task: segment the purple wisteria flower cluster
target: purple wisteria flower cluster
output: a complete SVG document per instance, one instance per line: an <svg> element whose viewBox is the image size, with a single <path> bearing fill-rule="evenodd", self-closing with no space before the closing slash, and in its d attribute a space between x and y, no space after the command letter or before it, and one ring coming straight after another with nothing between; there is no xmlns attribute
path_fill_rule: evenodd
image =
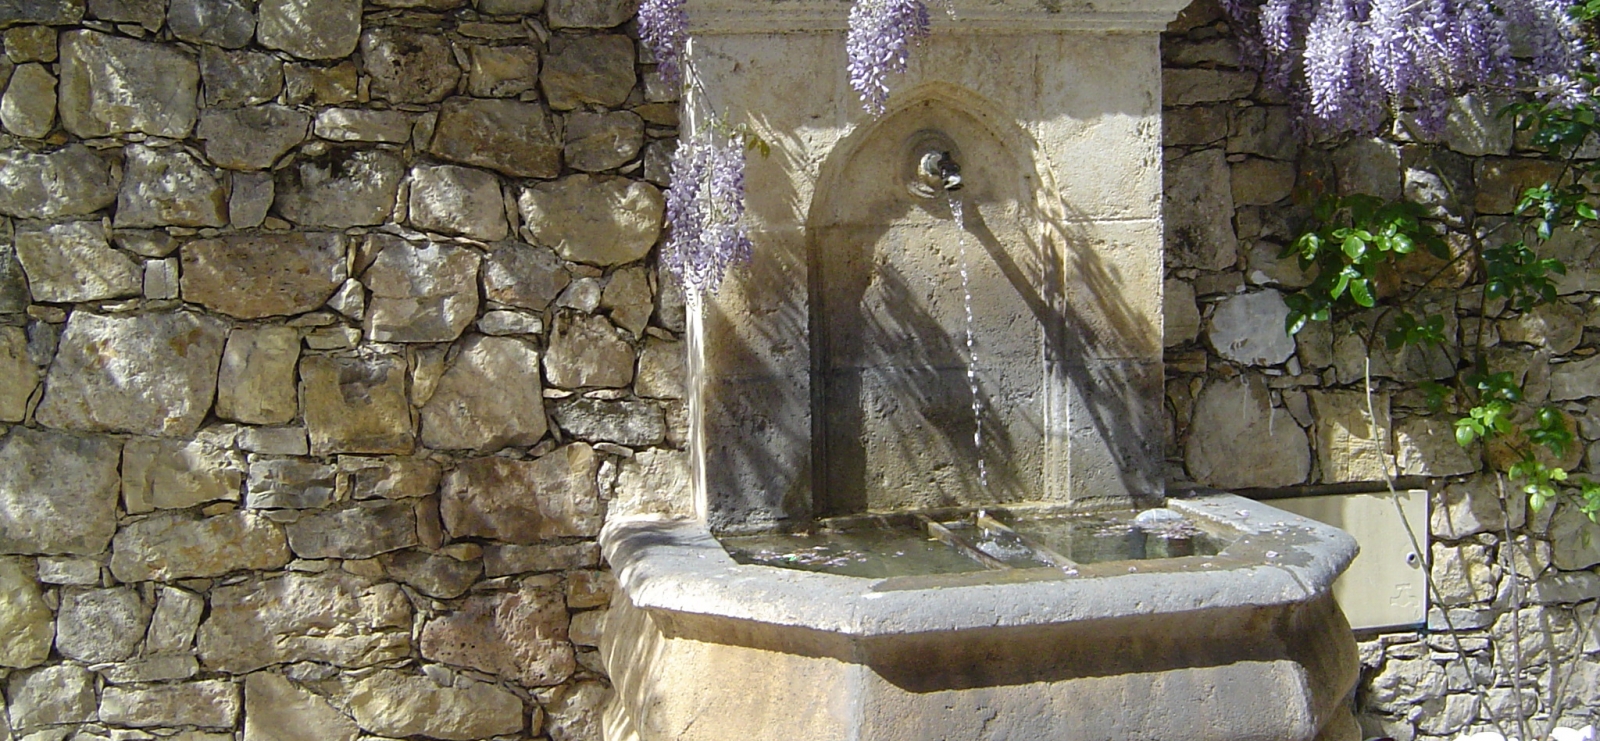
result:
<svg viewBox="0 0 1600 741"><path fill-rule="evenodd" d="M751 253L751 244L743 219L745 208L745 158L741 140L714 122L679 143L672 164L672 182L666 194L666 213L669 235L662 254L663 263L680 278L687 294L715 292L730 265L747 261Z"/></svg>
<svg viewBox="0 0 1600 741"><path fill-rule="evenodd" d="M688 34L688 17L684 7L684 0L642 0L638 12L638 22L640 37L652 52L657 62L657 71L666 83L676 85L682 81L680 62Z"/></svg>
<svg viewBox="0 0 1600 741"><path fill-rule="evenodd" d="M861 97L864 106L871 114L878 115L884 111L889 93L887 77L906 71L910 44L929 35L930 17L926 4L920 0L856 0L850 11L846 44L849 82Z"/></svg>
<svg viewBox="0 0 1600 741"><path fill-rule="evenodd" d="M1441 133L1452 98L1466 93L1533 88L1549 98L1568 99L1579 93L1577 72L1588 54L1577 22L1568 14L1565 0L1496 0L1492 6L1485 0L1223 0L1247 56L1261 73L1264 84L1289 96L1312 131L1323 133L1374 133L1384 124L1390 110L1411 110L1410 118L1427 136ZM1524 39L1532 59L1514 59L1512 37Z"/></svg>

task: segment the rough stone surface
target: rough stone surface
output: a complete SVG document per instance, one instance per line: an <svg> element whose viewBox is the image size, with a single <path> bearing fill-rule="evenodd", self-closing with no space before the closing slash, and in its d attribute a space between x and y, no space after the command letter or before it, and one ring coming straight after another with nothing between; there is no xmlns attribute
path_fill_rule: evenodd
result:
<svg viewBox="0 0 1600 741"><path fill-rule="evenodd" d="M1489 601L1495 596L1499 572L1491 563L1487 546L1475 544L1466 544L1451 546L1441 543L1433 543L1431 564L1432 584L1437 588L1429 597L1443 605L1458 605Z"/></svg>
<svg viewBox="0 0 1600 741"><path fill-rule="evenodd" d="M624 387L633 380L634 358L632 347L618 335L615 327L603 317L560 314L554 323L550 345L544 361L546 376L552 385L562 388L601 387Z"/></svg>
<svg viewBox="0 0 1600 741"><path fill-rule="evenodd" d="M686 365L687 361L685 343L651 337L646 340L640 353L634 389L640 396L662 399L685 399Z"/></svg>
<svg viewBox="0 0 1600 741"><path fill-rule="evenodd" d="M1454 476L1468 474L1477 470L1480 463L1474 454L1475 450L1461 447L1455 440L1452 420L1436 417L1413 417L1396 424L1394 433L1396 462L1401 475Z"/></svg>
<svg viewBox="0 0 1600 741"><path fill-rule="evenodd" d="M15 557L0 557L0 667L26 668L40 664L48 657L54 638L54 617L49 606L45 602L38 582L36 568L31 560Z"/></svg>
<svg viewBox="0 0 1600 741"><path fill-rule="evenodd" d="M10 724L13 730L22 732L45 726L91 721L96 718L96 699L94 685L94 675L78 665L62 664L18 673L12 676L7 685L7 693L10 703Z"/></svg>
<svg viewBox="0 0 1600 741"><path fill-rule="evenodd" d="M257 172L246 173L242 172L233 175L232 180L233 189L229 201L229 219L232 226L239 229L249 229L263 225L275 196L275 184L270 174Z"/></svg>
<svg viewBox="0 0 1600 741"><path fill-rule="evenodd" d="M406 394L405 361L393 356L380 355L369 358L352 358L325 356L308 356L301 361L301 398L313 454L348 453L409 454L414 445L409 405Z"/></svg>
<svg viewBox="0 0 1600 741"><path fill-rule="evenodd" d="M225 419L254 424L285 424L293 420L298 414L295 375L300 349L299 332L293 328L274 325L235 328L229 335L220 366L216 407L217 416Z"/></svg>
<svg viewBox="0 0 1600 741"><path fill-rule="evenodd" d="M1217 270L1232 266L1237 259L1238 243L1233 227L1234 205L1232 201L1230 176L1224 153L1219 149L1206 149L1166 162L1165 180L1168 185L1164 195L1164 217L1168 263L1173 266Z"/></svg>
<svg viewBox="0 0 1600 741"><path fill-rule="evenodd" d="M195 135L205 142L205 154L215 165L236 170L256 170L269 168L291 149L304 140L310 124L310 116L293 108L270 104L229 109L211 109L202 114Z"/></svg>
<svg viewBox="0 0 1600 741"><path fill-rule="evenodd" d="M1190 475L1197 481L1223 489L1286 486L1304 482L1310 470L1310 453L1305 433L1286 410L1272 405L1268 390L1257 376L1231 381L1215 381L1207 385L1196 400L1185 452L1185 463Z"/></svg>
<svg viewBox="0 0 1600 741"><path fill-rule="evenodd" d="M1218 303L1207 324L1207 337L1214 350L1223 357L1247 365L1271 366L1287 360L1295 351L1295 341L1284 329L1289 310L1280 293L1272 289L1230 296Z"/></svg>
<svg viewBox="0 0 1600 741"><path fill-rule="evenodd" d="M19 149L0 150L0 214L29 219L52 219L91 214L115 203L120 180L108 161L82 145L73 143L51 152L37 153Z"/></svg>
<svg viewBox="0 0 1600 741"><path fill-rule="evenodd" d="M1550 379L1550 397L1552 401L1574 400L1600 396L1600 357L1559 364L1552 369Z"/></svg>
<svg viewBox="0 0 1600 741"><path fill-rule="evenodd" d="M397 103L437 103L455 89L460 72L454 60L449 41L442 36L425 30L394 27L370 28L362 34L360 44L365 71L371 77L371 92L374 97Z"/></svg>
<svg viewBox="0 0 1600 741"><path fill-rule="evenodd" d="M410 656L411 608L397 584L375 582L337 570L319 574L291 574L214 588L210 613L198 632L197 647L202 663L210 669L232 673L250 672L274 664L315 660L343 667L369 666Z"/></svg>
<svg viewBox="0 0 1600 741"><path fill-rule="evenodd" d="M1508 514L1513 528L1520 528L1523 524L1526 512L1526 500L1521 497L1509 497L1502 502L1495 481L1489 477L1476 477L1462 482L1453 482L1445 486L1438 500L1431 509L1431 530L1435 536L1451 540L1456 540L1485 532L1499 532L1506 527Z"/></svg>
<svg viewBox="0 0 1600 741"><path fill-rule="evenodd" d="M391 737L425 736L452 741L464 741L517 732L524 727L525 713L522 701L513 694L494 685L461 678L452 686L443 686L426 677L385 670L354 682L348 693L348 708L362 728Z"/></svg>
<svg viewBox="0 0 1600 741"><path fill-rule="evenodd" d="M1267 205L1279 202L1290 196L1296 181L1296 168L1294 163L1257 158L1250 158L1231 166L1232 197L1236 206Z"/></svg>
<svg viewBox="0 0 1600 741"><path fill-rule="evenodd" d="M311 513L286 526L290 548L300 558L366 559L387 552L418 545L416 516L412 504L404 502L370 502L327 512Z"/></svg>
<svg viewBox="0 0 1600 741"><path fill-rule="evenodd" d="M500 244L484 261L482 279L484 293L489 300L517 307L541 311L570 283L571 277L560 258L550 249L531 247L516 243Z"/></svg>
<svg viewBox="0 0 1600 741"><path fill-rule="evenodd" d="M1388 452L1387 440L1390 436L1389 399L1387 394L1373 394L1372 406L1378 418L1375 422L1368 414L1368 399L1364 393L1339 391L1330 392L1312 391L1310 395L1317 422L1314 429L1319 465L1324 483L1341 482L1382 481L1394 472L1394 463Z"/></svg>
<svg viewBox="0 0 1600 741"><path fill-rule="evenodd" d="M472 337L463 343L457 356L440 380L436 391L421 411L423 444L435 449L472 449L489 452L511 445L532 445L544 436L547 429L539 373L539 355L534 347L518 339L493 337Z"/></svg>
<svg viewBox="0 0 1600 741"><path fill-rule="evenodd" d="M14 236L16 255L27 277L29 291L35 300L51 302L74 302L102 300L137 295L142 292L142 272L128 255L111 248L100 222L83 221L54 224L37 228L19 229Z"/></svg>
<svg viewBox="0 0 1600 741"><path fill-rule="evenodd" d="M79 0L38 0L33 2L9 2L0 6L0 27L27 23L50 24L68 24L80 21L84 13L84 3Z"/></svg>
<svg viewBox="0 0 1600 741"><path fill-rule="evenodd" d="M254 319L277 315L299 314L321 307L346 279L343 238L334 233L289 233L236 235L192 242L182 252L182 290L184 299L241 319Z"/></svg>
<svg viewBox="0 0 1600 741"><path fill-rule="evenodd" d="M510 100L489 100L455 97L446 100L440 110L438 123L429 148L431 153L445 159L464 164L489 168L514 177L553 178L560 174L562 142L558 140L548 112L539 104Z"/></svg>
<svg viewBox="0 0 1600 741"><path fill-rule="evenodd" d="M253 509L291 508L298 509L325 507L336 498L336 470L334 466L312 460L296 459L270 459L257 457L249 463L249 485L245 500L246 506Z"/></svg>
<svg viewBox="0 0 1600 741"><path fill-rule="evenodd" d="M354 141L404 143L410 139L412 131L411 117L404 112L395 110L375 110L352 108L330 108L317 113L312 132L324 139L343 142Z"/></svg>
<svg viewBox="0 0 1600 741"><path fill-rule="evenodd" d="M567 118L565 133L565 157L568 164L575 169L592 172L614 169L631 161L636 157L644 142L644 122L638 115L628 111L615 111L606 113L575 112Z"/></svg>
<svg viewBox="0 0 1600 741"><path fill-rule="evenodd" d="M218 729L232 729L240 712L240 685L228 680L208 680L193 682L126 687L116 686L106 688L101 699L99 719L108 724L139 728L170 726L193 726Z"/></svg>
<svg viewBox="0 0 1600 741"><path fill-rule="evenodd" d="M393 211L405 168L400 158L386 151L335 146L322 156L298 159L293 165L277 171L275 209L286 219L299 225L341 228L382 224Z"/></svg>
<svg viewBox="0 0 1600 741"><path fill-rule="evenodd" d="M637 452L633 457L622 462L606 515L611 518L641 515L657 515L678 518L692 517L692 473L687 452L654 449Z"/></svg>
<svg viewBox="0 0 1600 741"><path fill-rule="evenodd" d="M633 17L639 6L637 0L548 0L547 10L552 28L610 28L620 25Z"/></svg>
<svg viewBox="0 0 1600 741"><path fill-rule="evenodd" d="M502 47L474 46L469 49L470 69L467 90L472 96L489 98L514 97L537 88L539 67L538 48L530 46L508 46Z"/></svg>
<svg viewBox="0 0 1600 741"><path fill-rule="evenodd" d="M213 397L226 329L221 320L187 311L111 316L79 311L72 314L47 379L47 389L36 414L40 424L79 431L113 431L158 436L192 435L206 416ZM121 392L127 388L145 389L139 396Z"/></svg>
<svg viewBox="0 0 1600 741"><path fill-rule="evenodd" d="M281 675L273 672L257 672L246 676L244 683L244 741L355 741L360 730L354 721L336 709L326 700L292 683Z"/></svg>
<svg viewBox="0 0 1600 741"><path fill-rule="evenodd" d="M603 266L631 262L643 258L659 237L665 201L658 189L648 183L613 177L599 177L579 174L523 190L518 200L522 217L537 244L551 247L568 260Z"/></svg>
<svg viewBox="0 0 1600 741"><path fill-rule="evenodd" d="M118 661L129 658L145 634L151 614L134 589L125 587L98 589L67 586L62 592L56 630L56 648L63 656L90 664Z"/></svg>
<svg viewBox="0 0 1600 741"><path fill-rule="evenodd" d="M660 407L653 403L641 400L608 400L577 397L555 403L553 415L560 428L573 437L590 442L609 442L627 446L640 447L659 445L664 441L666 432L665 418Z"/></svg>
<svg viewBox="0 0 1600 741"><path fill-rule="evenodd" d="M1547 349L1556 354L1568 354L1583 340L1584 310L1571 304L1556 302L1541 305L1522 313L1515 318L1498 322L1496 327L1502 341L1530 344Z"/></svg>
<svg viewBox="0 0 1600 741"><path fill-rule="evenodd" d="M601 720L602 712L611 696L611 690L600 681L589 680L562 687L553 693L546 705L547 718L546 725L552 741L583 741L600 737L602 729Z"/></svg>
<svg viewBox="0 0 1600 741"><path fill-rule="evenodd" d="M548 577L534 577L521 581L516 591L490 596L468 598L456 610L429 621L422 630L418 647L425 658L487 672L530 686L544 686L558 684L567 679L576 668L573 646L568 641L568 615L559 581Z"/></svg>
<svg viewBox="0 0 1600 741"><path fill-rule="evenodd" d="M600 558L598 543L581 542L568 545L542 545L538 546L494 545L484 548L485 575L491 578L513 574L597 567Z"/></svg>
<svg viewBox="0 0 1600 741"><path fill-rule="evenodd" d="M1191 283L1175 280L1165 281L1163 292L1164 346L1169 347L1186 343L1198 337L1202 321L1195 299L1195 293Z"/></svg>
<svg viewBox="0 0 1600 741"><path fill-rule="evenodd" d="M379 342L435 342L455 340L476 316L478 301L478 273L480 258L473 250L441 243L414 244L396 240L384 247L360 279L373 294L366 314L365 328L368 338Z"/></svg>
<svg viewBox="0 0 1600 741"><path fill-rule="evenodd" d="M167 24L173 35L186 41L203 44L210 44L232 49L243 47L251 41L255 30L254 3L243 0L170 0L167 15Z"/></svg>
<svg viewBox="0 0 1600 741"><path fill-rule="evenodd" d="M1600 563L1600 537L1595 536L1593 524L1577 508L1566 504L1557 507L1549 526L1550 538L1554 547L1552 555L1554 566L1566 570L1586 569Z"/></svg>
<svg viewBox="0 0 1600 741"><path fill-rule="evenodd" d="M575 442L533 461L518 461L497 457L466 460L443 478L441 512L445 527L453 537L483 537L514 544L531 545L550 538L576 536L588 537L597 534L601 521L595 478L598 463L589 445Z"/></svg>
<svg viewBox="0 0 1600 741"><path fill-rule="evenodd" d="M227 108L264 103L275 99L283 89L284 81L281 61L275 57L264 53L247 51L230 51L208 46L201 49L200 66L206 105L210 107Z"/></svg>
<svg viewBox="0 0 1600 741"><path fill-rule="evenodd" d="M245 465L242 455L235 451L215 447L204 442L145 438L133 438L124 443L122 459L122 493L125 510L130 514L138 514L160 509L182 509L214 501L235 501L239 499Z"/></svg>
<svg viewBox="0 0 1600 741"><path fill-rule="evenodd" d="M409 212L412 225L420 229L490 241L505 240L509 232L499 180L490 173L472 168L445 165L441 166L419 166L412 169L410 183Z"/></svg>
<svg viewBox="0 0 1600 741"><path fill-rule="evenodd" d="M163 226L218 227L227 225L227 198L221 183L213 173L196 158L176 147L158 149L137 145L127 147L125 159L126 171L117 200L116 227L133 228Z"/></svg>
<svg viewBox="0 0 1600 741"><path fill-rule="evenodd" d="M103 552L115 532L120 442L105 437L75 437L49 431L15 427L0 443L0 552L93 555Z"/></svg>
<svg viewBox="0 0 1600 741"><path fill-rule="evenodd" d="M1198 69L1170 69L1163 69L1162 84L1163 105L1180 106L1237 99L1247 96L1255 87L1256 79L1254 73L1226 70Z"/></svg>
<svg viewBox="0 0 1600 741"><path fill-rule="evenodd" d="M65 32L60 37L61 68L59 90L59 111L64 128L79 137L90 138L133 132L175 139L185 138L195 124L200 71L194 58L172 47L84 30Z"/></svg>
<svg viewBox="0 0 1600 741"><path fill-rule="evenodd" d="M341 456L338 467L338 490L340 499L399 499L420 497L435 493L443 473L438 464L426 459L380 458Z"/></svg>
<svg viewBox="0 0 1600 741"><path fill-rule="evenodd" d="M483 566L478 560L462 560L449 556L433 554L415 550L404 550L385 554L379 558L385 571L390 577L409 585L426 595L440 599L454 599L465 593L483 574Z"/></svg>
<svg viewBox="0 0 1600 741"><path fill-rule="evenodd" d="M158 654L189 651L205 606L205 599L198 594L183 589L165 586L160 589L157 603L151 618L144 649L146 654Z"/></svg>
<svg viewBox="0 0 1600 741"><path fill-rule="evenodd" d="M56 79L43 65L31 63L21 65L15 69L0 101L0 121L10 133L27 138L43 138L52 130L57 106Z"/></svg>
<svg viewBox="0 0 1600 741"><path fill-rule="evenodd" d="M128 524L118 531L112 545L111 571L119 581L128 582L214 577L245 569L275 569L289 562L289 554L282 530L275 524L248 512L234 513L200 519L184 513L160 514Z"/></svg>
<svg viewBox="0 0 1600 741"><path fill-rule="evenodd" d="M256 36L261 45L307 59L333 59L350 55L355 50L359 40L361 24L361 0L263 0L258 9Z"/></svg>
<svg viewBox="0 0 1600 741"><path fill-rule="evenodd" d="M610 107L621 106L636 83L635 62L635 47L632 40L622 35L573 36L558 34L551 39L540 77L540 83L546 99L554 110L569 110L588 104Z"/></svg>

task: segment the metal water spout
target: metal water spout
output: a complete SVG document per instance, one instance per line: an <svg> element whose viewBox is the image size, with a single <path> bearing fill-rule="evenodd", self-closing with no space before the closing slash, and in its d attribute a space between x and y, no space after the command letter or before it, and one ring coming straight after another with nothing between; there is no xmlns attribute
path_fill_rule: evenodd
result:
<svg viewBox="0 0 1600 741"><path fill-rule="evenodd" d="M923 155L920 162L919 171L926 184L935 189L950 192L960 190L963 184L960 169L948 151L930 151Z"/></svg>

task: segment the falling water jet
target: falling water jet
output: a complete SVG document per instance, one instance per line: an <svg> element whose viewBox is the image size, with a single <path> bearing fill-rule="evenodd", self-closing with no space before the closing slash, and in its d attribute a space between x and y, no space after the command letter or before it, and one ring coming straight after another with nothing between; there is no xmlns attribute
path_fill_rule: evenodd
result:
<svg viewBox="0 0 1600 741"><path fill-rule="evenodd" d="M970 280L970 267L967 251L966 228L962 201L952 193L947 193L947 200L958 231L959 254L965 324L966 376L971 399L971 406L974 422L973 441L978 468L980 489L986 492L989 487L988 475L983 444L983 404L977 375L978 359L975 346L974 318Z"/></svg>

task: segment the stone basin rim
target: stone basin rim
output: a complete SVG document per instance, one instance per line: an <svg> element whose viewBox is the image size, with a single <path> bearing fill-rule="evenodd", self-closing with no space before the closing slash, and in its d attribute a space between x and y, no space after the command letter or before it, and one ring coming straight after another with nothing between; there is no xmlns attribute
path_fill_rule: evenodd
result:
<svg viewBox="0 0 1600 741"><path fill-rule="evenodd" d="M1324 595L1359 550L1353 538L1339 529L1232 494L1202 490L1187 498L1169 498L1165 505L1188 516L1239 531L1240 538L1215 559L1216 568L1175 571L1155 567L1130 573L885 589L885 583L906 577L867 578L736 563L702 521L636 518L608 522L599 539L626 598L647 611L736 620L864 638L957 630L1034 627L1133 616L1281 606L1307 602Z"/></svg>

